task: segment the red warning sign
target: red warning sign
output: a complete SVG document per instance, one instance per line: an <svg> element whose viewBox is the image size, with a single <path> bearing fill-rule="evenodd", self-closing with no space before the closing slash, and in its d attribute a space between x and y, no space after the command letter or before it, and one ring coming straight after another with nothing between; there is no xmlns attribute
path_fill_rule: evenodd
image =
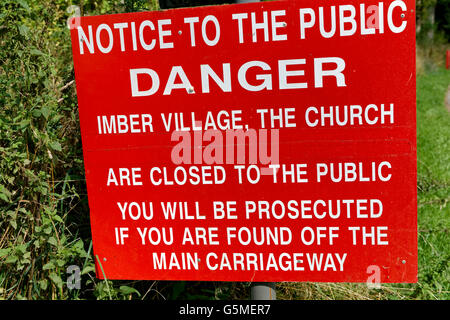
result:
<svg viewBox="0 0 450 320"><path fill-rule="evenodd" d="M74 18L71 32L94 251L97 258L97 276L112 279L142 279L240 281L413 282L417 279L416 123L415 101L415 1L339 1L330 2L303 0L299 1L280 1Z"/></svg>

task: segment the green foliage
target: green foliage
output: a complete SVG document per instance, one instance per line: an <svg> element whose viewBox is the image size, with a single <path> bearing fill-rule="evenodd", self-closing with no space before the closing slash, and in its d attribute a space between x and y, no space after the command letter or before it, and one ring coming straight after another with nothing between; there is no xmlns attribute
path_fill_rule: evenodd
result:
<svg viewBox="0 0 450 320"><path fill-rule="evenodd" d="M78 192L85 193L78 126L75 93L73 87L65 86L73 77L69 42L64 40L68 38L68 30L61 27L66 19L64 12L58 4L41 5L36 2L4 0L0 4L0 62L0 235L0 272L9 274L1 283L4 298L66 298L70 294L62 288L66 266L77 263L87 257L83 242L77 234L77 230L69 227L73 219L67 214L83 214L82 206L77 206L83 199Z"/></svg>
<svg viewBox="0 0 450 320"><path fill-rule="evenodd" d="M433 72L441 67L445 67L446 50L450 50L450 0L418 0L416 3L416 25L417 50L417 67L418 73Z"/></svg>
<svg viewBox="0 0 450 320"><path fill-rule="evenodd" d="M447 89L450 84L450 79L449 72L444 70L439 70L441 71L425 75L419 77L417 83L417 120L418 118L417 133L418 156L419 162L418 168L419 184L419 190L424 192L448 186L450 182L450 116L444 105L444 99Z"/></svg>
<svg viewBox="0 0 450 320"><path fill-rule="evenodd" d="M157 9L156 5L154 5L152 4L150 8L149 5L149 1L145 0L124 0L125 10L127 12L133 12L145 10L155 10Z"/></svg>
<svg viewBox="0 0 450 320"><path fill-rule="evenodd" d="M450 0L438 0L436 6L435 13L436 11L436 19L437 29L442 31L446 38L449 43L450 41Z"/></svg>
<svg viewBox="0 0 450 320"><path fill-rule="evenodd" d="M60 299L89 297L93 295L103 299L107 282L94 280L94 261L90 248L86 250L90 243L89 221L80 136L69 31L65 24L70 14L65 10L72 4L81 4L69 1L1 0L0 5L0 299ZM126 9L117 0L117 9L113 1L83 1L84 9L91 8L90 14L122 12ZM70 265L82 266L83 290L69 290L66 285L67 269ZM113 298L127 298L140 295L134 289L123 285L118 287L110 286ZM147 2L148 9L155 4Z"/></svg>
<svg viewBox="0 0 450 320"><path fill-rule="evenodd" d="M418 198L419 234L419 283L414 292L421 298L428 299L450 299L450 244L448 240L448 233L450 228L450 115L444 104L444 97L450 85L450 71L440 70L440 71L419 77L417 84L417 113L418 123L417 128L418 162L418 188L419 194Z"/></svg>

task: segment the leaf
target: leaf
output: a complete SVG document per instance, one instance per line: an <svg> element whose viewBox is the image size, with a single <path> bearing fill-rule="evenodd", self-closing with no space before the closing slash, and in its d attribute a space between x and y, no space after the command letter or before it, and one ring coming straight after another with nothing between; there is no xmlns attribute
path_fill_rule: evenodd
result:
<svg viewBox="0 0 450 320"><path fill-rule="evenodd" d="M74 249L78 251L84 251L84 244L82 240L81 239L77 241L73 246Z"/></svg>
<svg viewBox="0 0 450 320"><path fill-rule="evenodd" d="M51 234L52 230L52 228L53 227L50 226L46 227L43 231L44 233L48 235Z"/></svg>
<svg viewBox="0 0 450 320"><path fill-rule="evenodd" d="M59 258L56 262L59 267L62 267L66 264L64 260L60 259Z"/></svg>
<svg viewBox="0 0 450 320"><path fill-rule="evenodd" d="M38 239L34 241L33 244L36 249L39 249L41 244L40 245L40 241Z"/></svg>
<svg viewBox="0 0 450 320"><path fill-rule="evenodd" d="M11 250L11 248L8 248L4 249L0 249L0 258L4 257L4 256L8 255Z"/></svg>
<svg viewBox="0 0 450 320"><path fill-rule="evenodd" d="M49 262L43 266L43 270L48 270L53 269L55 268L55 264L54 266L53 262Z"/></svg>
<svg viewBox="0 0 450 320"><path fill-rule="evenodd" d="M4 202L9 202L9 200L7 196L3 193L0 193L0 199L6 201Z"/></svg>
<svg viewBox="0 0 450 320"><path fill-rule="evenodd" d="M139 296L141 296L141 294L134 288L127 286L120 286L120 291L123 295L127 295L135 293Z"/></svg>
<svg viewBox="0 0 450 320"><path fill-rule="evenodd" d="M16 251L21 253L24 254L28 251L26 251L27 249L27 244L20 244L22 245L18 245L16 248Z"/></svg>
<svg viewBox="0 0 450 320"><path fill-rule="evenodd" d="M43 54L40 50L36 49L31 49L30 52L32 55L43 55Z"/></svg>
<svg viewBox="0 0 450 320"><path fill-rule="evenodd" d="M54 246L58 246L57 240L52 236L52 238L51 236L48 240L48 243L52 244Z"/></svg>
<svg viewBox="0 0 450 320"><path fill-rule="evenodd" d="M41 280L40 279L39 284L40 288L45 291L47 289L48 285L48 281L45 279Z"/></svg>
<svg viewBox="0 0 450 320"><path fill-rule="evenodd" d="M26 120L22 120L19 124L18 122L19 128L20 130L21 128L21 130L29 126L30 124L30 120L28 119L24 119Z"/></svg>
<svg viewBox="0 0 450 320"><path fill-rule="evenodd" d="M19 29L19 33L23 36L26 37L28 34L29 28L25 25L21 25L17 28Z"/></svg>
<svg viewBox="0 0 450 320"><path fill-rule="evenodd" d="M37 108L35 109L34 109L32 113L33 117L38 118L41 116L41 109Z"/></svg>
<svg viewBox="0 0 450 320"><path fill-rule="evenodd" d="M6 202L10 202L10 200L11 192L2 185L0 185L0 199L6 201Z"/></svg>
<svg viewBox="0 0 450 320"><path fill-rule="evenodd" d="M30 8L28 4L25 0L17 0L18 4L20 4L25 10L30 11Z"/></svg>
<svg viewBox="0 0 450 320"><path fill-rule="evenodd" d="M53 149L51 150L58 151L62 151L61 144L59 142L55 141L54 142L50 142L50 147Z"/></svg>
<svg viewBox="0 0 450 320"><path fill-rule="evenodd" d="M18 257L14 255L10 255L10 257L9 255L5 261L6 264L13 263L17 262L18 261Z"/></svg>
<svg viewBox="0 0 450 320"><path fill-rule="evenodd" d="M63 282L60 276L55 273L50 273L49 277L52 281L58 288L62 288Z"/></svg>
<svg viewBox="0 0 450 320"><path fill-rule="evenodd" d="M40 111L41 111L41 114L46 118L44 119L48 119L49 116L51 111L46 107L42 107Z"/></svg>
<svg viewBox="0 0 450 320"><path fill-rule="evenodd" d="M82 271L81 273L82 275L95 271L95 267L91 265L90 266L86 266Z"/></svg>
<svg viewBox="0 0 450 320"><path fill-rule="evenodd" d="M14 228L12 229L17 230L17 222L14 220L10 220L10 225Z"/></svg>
<svg viewBox="0 0 450 320"><path fill-rule="evenodd" d="M56 216L53 216L53 219L58 222L63 223L63 219L58 215L54 215Z"/></svg>

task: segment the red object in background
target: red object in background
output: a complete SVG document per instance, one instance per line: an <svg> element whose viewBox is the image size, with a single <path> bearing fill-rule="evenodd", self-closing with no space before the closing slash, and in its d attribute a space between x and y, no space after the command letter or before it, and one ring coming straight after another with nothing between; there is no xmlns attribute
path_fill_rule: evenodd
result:
<svg viewBox="0 0 450 320"><path fill-rule="evenodd" d="M100 16L81 17L81 25L88 37L90 25L95 39L97 27L103 24L127 23L127 27L112 28L116 38L112 52L102 53L96 46L92 55L84 45L84 53L80 54L77 29L72 30L73 52L94 251L98 257L97 274L100 278L126 279L244 281L289 281L366 282L369 276L378 274L380 282L416 282L417 276L416 115L415 110L415 28L414 1L407 0L407 29L398 35L385 28L384 33L364 36L357 32L354 36L325 38L320 36L318 27L307 29L307 39L299 39L298 8L318 8L320 1L282 1ZM295 108L297 128L280 128L280 164L308 163L308 183L273 183L269 175L256 184L238 183L233 165L223 165L229 178L223 185L153 185L148 180L150 168L165 167L171 173L177 165L171 162L171 147L176 144L164 129L160 114L196 112L196 117L204 119L207 111L243 110L243 121L251 128L258 128L260 116L256 108ZM335 201L339 199L381 199L384 213L379 219L356 218L354 211L351 218L246 220L243 216L244 201L264 201L315 200ZM395 105L394 124L386 123L338 126L308 127L305 121L305 112L309 106L387 105ZM288 41L248 41L239 45L236 20L230 19L233 13L247 13L256 12L261 20L261 11L286 10ZM318 163L361 162L367 167L387 160L392 165L390 181L335 183L328 179L318 183L314 177L314 169ZM254 253L258 259L260 255L302 253L295 262L304 267L304 271L248 270L212 270L204 263L212 251L218 258L209 256L209 263L218 263L223 254ZM289 245L227 244L225 228L230 227L291 227L293 239ZM99 134L97 116L152 114L155 133ZM255 60L264 61L273 69L262 73L273 75L273 89L254 92L245 91L237 82L237 70L244 63ZM325 80L323 88L315 88L313 58L340 57L345 60L346 87L337 87L335 81ZM221 37L217 46L207 46L200 38L200 22L194 25L197 30L197 44L191 48L188 25L183 18L199 16L201 22L207 15L214 15L221 24ZM149 68L159 72L161 83L158 93L145 97L131 97L130 70L134 68ZM280 90L277 69L278 60L305 59L305 76L289 78L293 82L304 80L308 85L307 89ZM210 82L210 93L201 93L200 64L208 64L221 76L223 63L231 64L232 92L223 92L214 82ZM168 221L162 218L160 202L174 202L187 201L193 214L193 203L198 202L201 212L209 219ZM199 270L157 269L152 255L163 253L169 258L174 252L182 264L181 252L196 253L200 262ZM388 245L353 244L349 228L354 227L384 226L388 228ZM220 245L181 245L181 239L185 227L218 227ZM300 234L304 227L325 227L339 227L342 232L331 246L324 237L322 244L300 244ZM109 168L135 168L141 168L142 186L107 186ZM155 216L151 221L123 219L116 202L154 203ZM142 244L135 228L173 228L175 240L171 246ZM118 37L120 30L129 35L133 21L139 34L138 26L145 20L154 22L143 29L150 36L144 40L148 45L156 38L156 48L148 51L131 49L136 45L129 36L124 40L125 50L121 51ZM344 270L311 270L307 254L324 254L331 253L336 264L336 254L348 253ZM175 89L169 96L162 93L172 66L182 66L196 92L188 95L184 89ZM239 220L212 220L212 201L237 201ZM156 20L171 19L171 25L160 28L173 32L162 40L174 43L174 48L159 49L158 26ZM116 244L117 228L130 228L124 245ZM105 51L108 44L104 28L99 36ZM146 82L140 90L149 89L152 83ZM263 30L257 30L258 39L264 38ZM253 76L252 85L262 83ZM332 5L349 4L336 0ZM399 16L402 11L398 7L394 12Z"/></svg>

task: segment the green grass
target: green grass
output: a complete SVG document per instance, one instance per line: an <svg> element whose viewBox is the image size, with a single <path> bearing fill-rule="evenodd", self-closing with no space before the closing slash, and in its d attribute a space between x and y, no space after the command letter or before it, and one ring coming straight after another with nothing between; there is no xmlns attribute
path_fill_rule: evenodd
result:
<svg viewBox="0 0 450 320"><path fill-rule="evenodd" d="M444 104L445 95L450 85L450 71L442 69L436 72L420 76L417 80L417 136L418 158L418 214L419 236L419 282L417 292L419 298L450 299L450 243L449 239L450 223L450 115Z"/></svg>
<svg viewBox="0 0 450 320"><path fill-rule="evenodd" d="M417 130L419 193L433 189L439 189L448 185L450 178L450 116L444 105L444 100L445 94L450 82L450 72L442 69L437 72L419 76L417 80Z"/></svg>

